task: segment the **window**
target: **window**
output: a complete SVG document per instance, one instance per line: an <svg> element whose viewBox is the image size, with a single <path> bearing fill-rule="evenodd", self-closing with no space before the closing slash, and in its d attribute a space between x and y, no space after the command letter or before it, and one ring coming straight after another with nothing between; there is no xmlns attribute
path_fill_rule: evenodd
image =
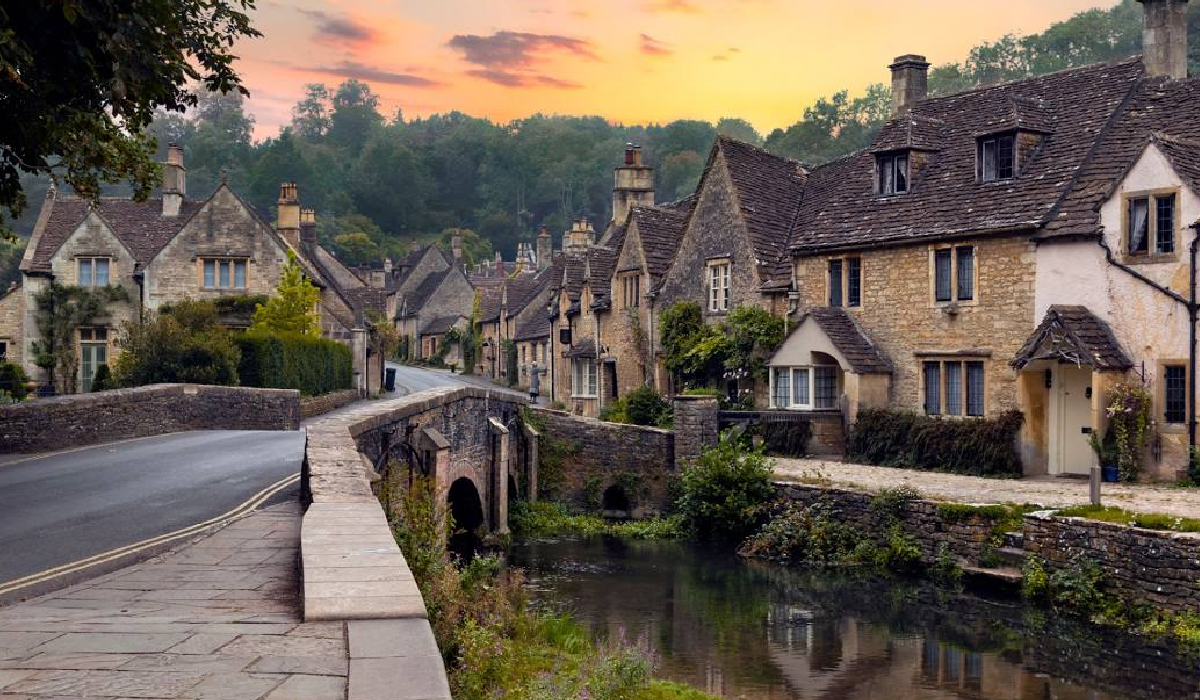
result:
<svg viewBox="0 0 1200 700"><path fill-rule="evenodd" d="M246 287L247 262L243 259L227 259L207 258L202 260L202 286L207 289L223 289L228 288L241 289Z"/></svg>
<svg viewBox="0 0 1200 700"><path fill-rule="evenodd" d="M973 246L960 246L953 248L942 248L934 250L934 300L938 303L956 301L973 301L975 294L974 274L975 270L975 258Z"/></svg>
<svg viewBox="0 0 1200 700"><path fill-rule="evenodd" d="M98 368L107 363L107 329L102 327L81 327L79 331L80 337L80 365L81 391L86 394L91 391L92 383Z"/></svg>
<svg viewBox="0 0 1200 700"><path fill-rule="evenodd" d="M637 308L640 304L640 275L635 273L625 275L621 278L622 300L622 304L623 308Z"/></svg>
<svg viewBox="0 0 1200 700"><path fill-rule="evenodd" d="M879 171L879 193L883 195L889 195L905 193L908 188L909 171L908 166L908 155L904 153L880 156L878 161Z"/></svg>
<svg viewBox="0 0 1200 700"><path fill-rule="evenodd" d="M819 366L813 368L814 384L814 407L818 409L836 409L838 397L838 368L830 366Z"/></svg>
<svg viewBox="0 0 1200 700"><path fill-rule="evenodd" d="M77 282L79 287L101 287L108 286L111 282L111 258L105 257L86 257L77 259Z"/></svg>
<svg viewBox="0 0 1200 700"><path fill-rule="evenodd" d="M833 307L861 307L862 280L861 275L861 258L832 259L828 260L828 306Z"/></svg>
<svg viewBox="0 0 1200 700"><path fill-rule="evenodd" d="M1015 159L1015 136L1010 134L980 139L978 156L979 168L979 177L982 182L991 182L1013 178L1016 174Z"/></svg>
<svg viewBox="0 0 1200 700"><path fill-rule="evenodd" d="M730 262L723 262L710 263L708 267L708 289L709 311L714 312L724 312L728 310L730 299Z"/></svg>
<svg viewBox="0 0 1200 700"><path fill-rule="evenodd" d="M1182 365L1169 365L1164 368L1164 419L1165 423L1181 424L1186 422L1187 404L1187 388L1186 367Z"/></svg>
<svg viewBox="0 0 1200 700"><path fill-rule="evenodd" d="M833 259L828 261L828 268L829 306L834 307L841 307L843 304L843 284L842 263L842 259Z"/></svg>
<svg viewBox="0 0 1200 700"><path fill-rule="evenodd" d="M773 367L771 376L772 382L771 400L773 408L805 410L818 409L833 409L837 407L840 392L839 385L839 368L835 366L817 366L813 367Z"/></svg>
<svg viewBox="0 0 1200 700"><path fill-rule="evenodd" d="M774 385L774 406L781 408L786 408L790 406L791 400L791 379L793 372L792 368L780 368L775 370Z"/></svg>
<svg viewBox="0 0 1200 700"><path fill-rule="evenodd" d="M983 361L934 360L923 362L923 405L926 415L936 415L980 417L984 416L985 370Z"/></svg>
<svg viewBox="0 0 1200 700"><path fill-rule="evenodd" d="M1164 194L1137 196L1128 198L1126 208L1126 226L1127 252L1131 255L1162 254L1171 254L1175 252L1176 222L1176 196L1174 192Z"/></svg>
<svg viewBox="0 0 1200 700"><path fill-rule="evenodd" d="M4 361L7 356L7 349L8 341L0 341L0 361Z"/></svg>
<svg viewBox="0 0 1200 700"><path fill-rule="evenodd" d="M597 371L595 363L589 359L573 360L573 378L572 387L573 397L592 398L596 397L598 392L597 381Z"/></svg>

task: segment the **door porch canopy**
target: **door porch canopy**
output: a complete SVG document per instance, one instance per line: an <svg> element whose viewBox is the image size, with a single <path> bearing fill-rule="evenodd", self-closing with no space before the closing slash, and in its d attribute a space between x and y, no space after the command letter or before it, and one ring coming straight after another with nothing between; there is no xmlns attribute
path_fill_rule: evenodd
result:
<svg viewBox="0 0 1200 700"><path fill-rule="evenodd" d="M1055 305L1049 308L1044 318L1010 363L1018 371L1039 360L1048 360L1090 367L1095 371L1108 372L1124 371L1132 367L1132 363L1105 322L1093 314L1085 306Z"/></svg>

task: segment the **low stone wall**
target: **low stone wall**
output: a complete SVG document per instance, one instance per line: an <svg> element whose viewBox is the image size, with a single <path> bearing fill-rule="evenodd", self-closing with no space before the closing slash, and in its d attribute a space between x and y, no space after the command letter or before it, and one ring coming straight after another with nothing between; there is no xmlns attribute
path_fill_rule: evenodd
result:
<svg viewBox="0 0 1200 700"><path fill-rule="evenodd" d="M582 508L593 509L601 505L604 491L618 484L628 493L633 517L642 517L661 512L670 503L669 485L674 471L675 435L672 431L633 425L612 423L572 415L565 412L531 407L535 422L542 425L539 450L538 490L541 497L573 503Z"/></svg>
<svg viewBox="0 0 1200 700"><path fill-rule="evenodd" d="M719 411L719 422L721 429L738 425L748 428L753 425L767 423L806 423L812 428L806 450L807 455L822 457L841 457L845 454L846 434L843 417L841 411L797 411L772 410L768 411Z"/></svg>
<svg viewBox="0 0 1200 700"><path fill-rule="evenodd" d="M944 545L954 557L972 563L979 560L983 547L990 538L993 522L977 515L949 518L940 513L937 501L916 500L902 504L896 514L904 530L916 538L925 562L933 562ZM829 503L839 521L865 532L874 532L882 536L883 517L871 506L876 494L867 492L838 488L789 483L775 483L779 497L809 506L819 502Z"/></svg>
<svg viewBox="0 0 1200 700"><path fill-rule="evenodd" d="M0 406L0 453L40 452L93 444L115 440L194 430L296 430L300 420L300 396L296 390L212 386L188 384L158 384L144 387L37 399L19 404Z"/></svg>
<svg viewBox="0 0 1200 700"><path fill-rule="evenodd" d="M357 390L350 389L318 396L303 397L300 402L301 419L307 419L322 415L343 407L359 399L359 394Z"/></svg>
<svg viewBox="0 0 1200 700"><path fill-rule="evenodd" d="M1045 512L1026 515L1023 530L1025 551L1042 559L1048 572L1068 568L1084 560L1093 560L1101 566L1116 593L1130 600L1146 601L1170 610L1200 610L1200 534L1156 531L1078 518L1065 518Z"/></svg>

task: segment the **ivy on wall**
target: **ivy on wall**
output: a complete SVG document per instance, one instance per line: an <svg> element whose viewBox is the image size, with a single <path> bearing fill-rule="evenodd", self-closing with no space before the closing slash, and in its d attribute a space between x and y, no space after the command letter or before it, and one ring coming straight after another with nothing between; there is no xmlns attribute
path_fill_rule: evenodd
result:
<svg viewBox="0 0 1200 700"><path fill-rule="evenodd" d="M62 392L73 393L76 389L78 362L75 340L78 328L106 315L109 303L130 301L127 291L120 285L94 288L60 285L52 281L45 289L34 296L36 322L40 339L32 347L35 365L47 371L49 382Z"/></svg>
<svg viewBox="0 0 1200 700"><path fill-rule="evenodd" d="M752 382L766 382L768 375L767 362L786 337L787 322L758 306L739 306L730 311L724 322L713 325L704 324L700 306L690 302L680 302L664 309L660 319L660 340L666 366L677 373L685 384L712 386L722 379L745 380Z"/></svg>

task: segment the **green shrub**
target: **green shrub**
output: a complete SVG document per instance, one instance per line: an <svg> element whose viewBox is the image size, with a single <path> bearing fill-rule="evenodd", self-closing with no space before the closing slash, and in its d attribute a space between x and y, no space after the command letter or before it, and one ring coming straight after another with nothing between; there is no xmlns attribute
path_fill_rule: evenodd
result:
<svg viewBox="0 0 1200 700"><path fill-rule="evenodd" d="M239 370L242 386L298 389L303 395L319 395L350 388L352 384L352 359L349 347L336 341L300 335L283 335L261 332L246 332L233 338L242 352Z"/></svg>
<svg viewBox="0 0 1200 700"><path fill-rule="evenodd" d="M1008 411L994 418L953 420L922 416L914 413L881 409L860 410L848 443L847 453L850 460L871 464L997 477L1019 477L1022 473L1022 464L1015 440L1024 418L1019 411Z"/></svg>
<svg viewBox="0 0 1200 700"><path fill-rule="evenodd" d="M22 367L14 363L0 362L0 392L4 392L15 401L21 401L25 399L28 393L27 386L28 378Z"/></svg>
<svg viewBox="0 0 1200 700"><path fill-rule="evenodd" d="M741 545L738 553L744 556L765 558L787 562L821 566L841 564L851 559L857 545L862 539L861 534L840 522L828 503L819 502L809 506L788 502L752 536Z"/></svg>
<svg viewBox="0 0 1200 700"><path fill-rule="evenodd" d="M725 430L715 446L706 447L695 463L686 467L681 474L681 494L677 503L677 510L699 536L725 540L739 541L757 528L766 513L766 506L775 494L771 479L773 468L760 446L754 446Z"/></svg>
<svg viewBox="0 0 1200 700"><path fill-rule="evenodd" d="M800 457L807 454L807 447L812 435L812 426L810 421L785 421L775 422L764 422L759 425L758 430L764 441L767 452L771 454L792 457Z"/></svg>
<svg viewBox="0 0 1200 700"><path fill-rule="evenodd" d="M110 370L107 364L101 364L97 369L91 384L91 391L96 392L108 390L115 388L116 386Z"/></svg>
<svg viewBox="0 0 1200 700"><path fill-rule="evenodd" d="M226 329L217 323L215 307L209 302L182 301L174 305L169 313L160 313L141 323L125 323L118 344L122 349L111 369L118 386L130 387L167 382L177 382L233 386L239 383L238 366L241 355Z"/></svg>
<svg viewBox="0 0 1200 700"><path fill-rule="evenodd" d="M646 426L662 426L667 425L671 422L672 414L672 407L671 403L662 398L651 386L641 386L631 392L625 397L626 407L626 416L631 424Z"/></svg>

